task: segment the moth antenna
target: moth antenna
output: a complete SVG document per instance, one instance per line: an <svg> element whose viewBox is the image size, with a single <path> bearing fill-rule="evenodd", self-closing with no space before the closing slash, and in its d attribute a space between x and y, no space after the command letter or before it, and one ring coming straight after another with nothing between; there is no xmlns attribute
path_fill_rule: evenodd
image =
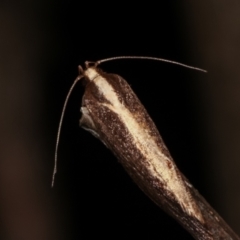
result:
<svg viewBox="0 0 240 240"><path fill-rule="evenodd" d="M97 65L108 61L118 60L125 59L140 59L151 60L165 62L181 66L187 68L199 71L204 72L206 73L207 71L203 69L195 67L178 62L165 59L155 57L143 56L115 56L117 57L113 57L100 60L96 62Z"/></svg>
<svg viewBox="0 0 240 240"><path fill-rule="evenodd" d="M62 125L63 119L65 112L68 101L73 89L78 81L82 79L84 77L82 67L80 66L78 66L79 72L79 74L70 88L65 99L60 119L57 133L57 137L55 149L54 162L54 168L53 172L52 179L51 187L55 186L54 185L55 176L57 172L57 167L58 149L60 136Z"/></svg>

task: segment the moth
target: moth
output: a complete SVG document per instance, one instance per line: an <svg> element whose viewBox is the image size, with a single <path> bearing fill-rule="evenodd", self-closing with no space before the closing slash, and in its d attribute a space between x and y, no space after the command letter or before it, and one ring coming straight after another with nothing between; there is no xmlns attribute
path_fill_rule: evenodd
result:
<svg viewBox="0 0 240 240"><path fill-rule="evenodd" d="M198 234L202 234L205 223L204 211L196 200L196 194L191 185L178 169L162 139L155 125L142 104L127 82L121 76L114 74L106 73L99 68L99 64L112 60L138 58L169 62L186 67L204 71L204 70L196 68L179 63L157 58L147 57L136 57L128 56L126 57L117 57L101 60L94 63L90 62L85 62L85 68L79 67L79 75L70 89L65 101L59 127L61 128L63 116L69 96L74 86L79 80L84 79L85 91L82 98L80 126L102 141L114 154L127 172L145 194L149 196L155 203L166 211L176 219L186 228L192 233L194 226L200 229ZM54 182L54 177L56 173L57 150L59 141L60 129L58 132L55 156L55 165L52 185Z"/></svg>

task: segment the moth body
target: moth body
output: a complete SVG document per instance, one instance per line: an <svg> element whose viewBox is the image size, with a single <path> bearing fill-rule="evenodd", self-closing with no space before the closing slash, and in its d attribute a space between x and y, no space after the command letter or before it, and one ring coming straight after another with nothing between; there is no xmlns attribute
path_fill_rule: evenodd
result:
<svg viewBox="0 0 240 240"><path fill-rule="evenodd" d="M109 149L111 149L125 169L142 190L158 205L165 208L168 204L168 208L177 202L183 214L197 218L200 222L204 222L200 209L193 200L189 190L190 186L185 181L175 164L160 135L155 125L149 116L147 112L127 82L121 77L115 74L111 74L105 73L95 66L90 66L87 62L85 70L80 70L86 81L85 92L82 100L80 126L89 131L96 137L100 139Z"/></svg>
<svg viewBox="0 0 240 240"><path fill-rule="evenodd" d="M177 62L159 58L139 56L118 56L100 60L95 63L86 62L85 70L79 65L79 74L72 85L66 97L60 119L58 128L54 162L54 167L52 179L52 187L57 171L57 157L61 128L67 103L74 87L78 81L82 80L85 85L85 91L82 100L80 126L98 138L115 154L119 161L128 173L145 194L149 196L156 204L162 208L178 221L196 239L202 240L213 239L240 239L206 201L178 169L163 141L155 125L145 109L127 82L120 75L106 73L97 67L101 63L114 60L127 59L140 59L161 61L170 63L199 71L206 72L205 70Z"/></svg>

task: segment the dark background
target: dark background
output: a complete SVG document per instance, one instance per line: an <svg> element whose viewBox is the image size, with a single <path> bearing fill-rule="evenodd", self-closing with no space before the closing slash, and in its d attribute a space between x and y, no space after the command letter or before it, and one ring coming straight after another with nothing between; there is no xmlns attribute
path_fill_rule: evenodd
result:
<svg viewBox="0 0 240 240"><path fill-rule="evenodd" d="M1 121L0 178L0 238L5 239L90 239L95 237L109 239L121 238L130 239L142 238L149 239L192 239L190 235L174 220L153 204L138 188L128 176L112 154L102 143L87 132L79 128L81 98L84 90L80 83L74 90L68 104L63 124L58 155L58 170L54 188L50 189L57 129L62 107L66 94L77 74L77 65L83 65L86 60L93 61L109 57L123 55L138 55L159 57L181 62L208 70L206 74L166 63L136 60L117 61L101 64L103 71L119 74L127 80L144 105L157 126L176 163L180 169L207 200L233 228L236 232L240 233L239 153L240 129L239 125L240 113L239 75L240 41L239 17L240 5L237 1L209 1L194 3L168 1L154 5L146 3L134 5L115 2L105 6L99 3L78 1L34 1L1 1L0 6L0 26L2 30L0 42Z"/></svg>

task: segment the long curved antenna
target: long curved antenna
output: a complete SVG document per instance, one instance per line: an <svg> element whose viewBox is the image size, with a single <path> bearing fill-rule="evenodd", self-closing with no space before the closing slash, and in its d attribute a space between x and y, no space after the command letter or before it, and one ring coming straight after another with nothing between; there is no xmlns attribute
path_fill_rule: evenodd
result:
<svg viewBox="0 0 240 240"><path fill-rule="evenodd" d="M54 164L54 168L52 177L52 181L51 185L53 188L54 184L55 176L57 172L57 158L59 142L61 130L63 119L68 101L73 89L78 81L82 79L84 77L82 68L83 67L79 66L79 75L75 80L70 89L66 97L63 107L59 123L59 127L58 127L56 144L55 151ZM158 61L165 62L177 65L191 69L203 72L207 72L206 70L188 65L178 62L165 59L161 58L145 56L116 56L118 57L113 57L100 60L99 60L95 62L95 66L96 66L102 63L115 60L128 59L141 59Z"/></svg>
<svg viewBox="0 0 240 240"><path fill-rule="evenodd" d="M105 62L110 61L124 59L140 59L151 60L165 62L177 65L191 69L199 71L204 72L206 73L207 71L203 69L195 67L178 62L165 59L155 57L143 56L116 56L118 57L113 57L100 60L96 62L97 65Z"/></svg>
<svg viewBox="0 0 240 240"><path fill-rule="evenodd" d="M75 80L71 87L70 88L66 97L64 103L60 119L59 124L58 130L57 133L57 137L55 149L54 165L54 169L53 171L51 187L55 186L54 185L55 176L57 172L57 158L59 142L60 136L62 125L63 119L65 112L68 101L73 89L78 81L82 79L84 76L84 75L79 75ZM80 74L81 74L81 68L79 65L79 70Z"/></svg>

